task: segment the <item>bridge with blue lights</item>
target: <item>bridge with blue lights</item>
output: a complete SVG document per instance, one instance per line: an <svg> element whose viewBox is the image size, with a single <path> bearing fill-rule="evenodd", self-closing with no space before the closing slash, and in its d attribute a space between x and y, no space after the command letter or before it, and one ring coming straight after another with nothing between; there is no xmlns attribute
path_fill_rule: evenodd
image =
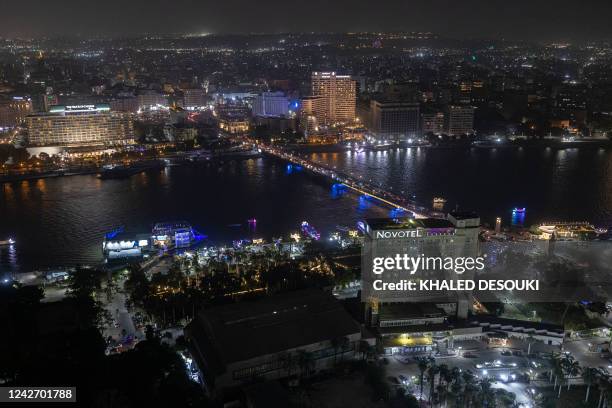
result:
<svg viewBox="0 0 612 408"><path fill-rule="evenodd" d="M400 213L403 211L410 213L416 218L440 217L444 215L424 207L419 206L405 198L383 188L366 181L362 176L354 176L345 172L340 171L333 167L301 157L282 148L270 146L260 145L259 148L265 153L287 161L297 166L300 166L316 174L330 178L335 182L334 186L343 186L356 192L375 199L392 207L394 211Z"/></svg>

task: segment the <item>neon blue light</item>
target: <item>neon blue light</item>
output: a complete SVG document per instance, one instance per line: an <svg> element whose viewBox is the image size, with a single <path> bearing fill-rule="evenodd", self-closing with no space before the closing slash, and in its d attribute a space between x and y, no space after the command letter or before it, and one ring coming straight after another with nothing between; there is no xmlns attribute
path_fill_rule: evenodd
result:
<svg viewBox="0 0 612 408"><path fill-rule="evenodd" d="M109 240L114 239L116 236L124 231L124 227L122 226L120 226L105 234L106 239Z"/></svg>

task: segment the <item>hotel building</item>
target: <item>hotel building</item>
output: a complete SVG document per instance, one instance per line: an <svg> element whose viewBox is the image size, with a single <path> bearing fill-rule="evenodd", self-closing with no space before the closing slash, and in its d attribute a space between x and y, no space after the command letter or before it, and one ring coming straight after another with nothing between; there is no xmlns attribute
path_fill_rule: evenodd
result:
<svg viewBox="0 0 612 408"><path fill-rule="evenodd" d="M104 104L90 105L53 106L48 113L40 113L29 115L26 119L30 146L65 146L69 147L88 146L102 146L130 144L134 142L134 134L133 123L130 115L125 113L111 112L109 106Z"/></svg>
<svg viewBox="0 0 612 408"><path fill-rule="evenodd" d="M453 272L439 269L425 270L421 268L415 276L394 270L385 271L383 275L372 274L372 257L387 257L405 253L410 257L475 258L479 256L479 216L472 213L452 212L444 219L429 218L421 219L368 219L363 227L365 237L362 255L362 299L365 303L364 320L377 335L386 353L405 353L430 351L435 347L439 351L452 346L452 340L482 337L482 328L472 325L467 319L472 299L471 293L433 290L424 292L402 291L373 291L373 281L383 276L388 283L406 278L415 280L441 278L450 279ZM461 279L468 279L469 273L465 272Z"/></svg>
<svg viewBox="0 0 612 408"><path fill-rule="evenodd" d="M386 100L372 100L370 104L371 119L370 121L372 133L378 138L401 140L419 136L419 104L410 102Z"/></svg>
<svg viewBox="0 0 612 408"><path fill-rule="evenodd" d="M283 92L265 92L256 96L253 105L253 115L257 117L287 117L289 114L289 101Z"/></svg>
<svg viewBox="0 0 612 408"><path fill-rule="evenodd" d="M356 104L356 82L347 75L338 75L334 72L313 72L311 78L311 92L313 96L319 96L323 98L323 110L316 119L321 124L350 123L355 120Z"/></svg>
<svg viewBox="0 0 612 408"><path fill-rule="evenodd" d="M29 98L16 96L9 98L0 98L0 128L19 126L25 119L27 115L31 113L32 109L32 103Z"/></svg>

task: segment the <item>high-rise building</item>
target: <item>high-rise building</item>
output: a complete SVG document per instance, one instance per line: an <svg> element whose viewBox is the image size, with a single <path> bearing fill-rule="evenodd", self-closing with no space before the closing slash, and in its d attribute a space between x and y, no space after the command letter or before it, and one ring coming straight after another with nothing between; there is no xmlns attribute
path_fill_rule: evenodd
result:
<svg viewBox="0 0 612 408"><path fill-rule="evenodd" d="M440 111L430 111L426 112L423 112L421 116L421 130L424 135L431 133L438 135L444 133L445 120L445 116L444 112Z"/></svg>
<svg viewBox="0 0 612 408"><path fill-rule="evenodd" d="M299 115L300 121L300 127L306 136L307 136L318 131L319 122L319 118L323 119L325 117L326 105L326 99L321 96L308 96L301 99Z"/></svg>
<svg viewBox="0 0 612 408"><path fill-rule="evenodd" d="M380 342L386 353L391 354L398 352L426 352L436 348L441 351L452 345L453 338L480 336L482 330L465 325L472 299L471 291L421 290L410 291L376 290L374 281L399 282L403 280L456 279L468 279L472 272L465 270L459 275L440 264L432 268L422 267L413 275L405 269L392 268L384 270L384 274L375 274L373 268L373 258L384 259L404 254L410 258L433 259L459 259L476 258L480 255L479 232L480 219L478 215L473 213L452 212L444 219L433 218L413 219L368 219L363 224L364 238L362 264L362 299L365 303L365 321L373 331L380 335ZM446 333L436 340L436 333Z"/></svg>
<svg viewBox="0 0 612 408"><path fill-rule="evenodd" d="M4 99L0 98L0 127L13 127L22 123L25 119L27 115L31 113L32 109L32 103L30 98L15 96L10 98Z"/></svg>
<svg viewBox="0 0 612 408"><path fill-rule="evenodd" d="M119 112L130 112L134 113L138 111L139 106L138 105L138 99L134 96L122 96L113 99L109 101L110 106L112 111Z"/></svg>
<svg viewBox="0 0 612 408"><path fill-rule="evenodd" d="M111 112L108 105L101 104L97 105L53 106L48 113L39 113L28 116L26 120L29 138L29 146L84 146L119 145L133 143L134 139L133 123L129 114L115 112Z"/></svg>
<svg viewBox="0 0 612 408"><path fill-rule="evenodd" d="M140 109L144 108L157 106L159 105L163 106L167 106L168 104L167 98L163 95L155 91L151 90L144 90L139 92L137 96L138 102L138 106Z"/></svg>
<svg viewBox="0 0 612 408"><path fill-rule="evenodd" d="M474 131L474 109L472 106L462 105L448 105L445 117L445 132L452 136L459 135L472 134Z"/></svg>
<svg viewBox="0 0 612 408"><path fill-rule="evenodd" d="M371 130L376 137L383 138L389 138L398 140L417 137L419 133L419 103L387 100L372 100L370 104L370 111L371 117L370 122Z"/></svg>
<svg viewBox="0 0 612 408"><path fill-rule="evenodd" d="M322 117L317 117L318 122L322 124L349 123L355 121L356 101L356 82L347 75L338 75L334 72L313 72L311 79L311 90L313 96L321 96L324 100L324 113Z"/></svg>
<svg viewBox="0 0 612 408"><path fill-rule="evenodd" d="M207 105L206 96L203 88L192 88L183 90L184 98L183 106L187 109L199 108Z"/></svg>
<svg viewBox="0 0 612 408"><path fill-rule="evenodd" d="M275 117L288 116L289 110L289 101L283 92L264 92L263 94L257 95L253 103L253 115L260 117Z"/></svg>

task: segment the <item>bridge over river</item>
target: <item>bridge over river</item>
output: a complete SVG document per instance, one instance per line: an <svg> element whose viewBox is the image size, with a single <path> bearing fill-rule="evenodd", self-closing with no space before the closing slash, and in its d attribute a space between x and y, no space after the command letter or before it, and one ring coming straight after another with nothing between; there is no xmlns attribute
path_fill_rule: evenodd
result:
<svg viewBox="0 0 612 408"><path fill-rule="evenodd" d="M340 171L333 167L301 157L280 147L259 145L262 152L287 161L293 164L301 166L316 174L324 176L356 192L373 198L394 208L411 213L416 218L426 218L430 217L443 218L444 214L418 205L399 195L374 184L366 181L363 176L354 176L345 172Z"/></svg>

